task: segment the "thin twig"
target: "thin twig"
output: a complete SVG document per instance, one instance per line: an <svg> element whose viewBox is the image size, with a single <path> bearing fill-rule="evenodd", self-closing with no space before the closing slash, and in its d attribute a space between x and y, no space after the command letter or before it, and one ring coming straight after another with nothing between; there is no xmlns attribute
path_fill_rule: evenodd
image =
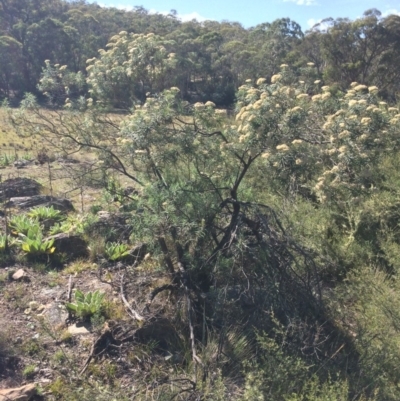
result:
<svg viewBox="0 0 400 401"><path fill-rule="evenodd" d="M104 338L110 335L111 331L109 327L107 325L101 334L93 344L89 355L85 362L84 366L81 371L79 375L83 375L87 369L91 360L94 358L92 357L98 356L105 352L109 344L106 344L106 345L103 350L102 350L96 354L96 349L99 344L104 340Z"/></svg>
<svg viewBox="0 0 400 401"><path fill-rule="evenodd" d="M68 290L67 297L68 302L71 302L72 290L73 287L72 282L72 275L70 275L69 278Z"/></svg>
<svg viewBox="0 0 400 401"><path fill-rule="evenodd" d="M121 298L131 317L140 322L144 322L145 320L145 318L132 308L126 299L124 295L123 289L124 283L124 274L121 275L120 292Z"/></svg>
<svg viewBox="0 0 400 401"><path fill-rule="evenodd" d="M71 301L73 285L72 280L72 275L70 275L69 278L68 288L67 297L67 302L70 303ZM66 322L71 321L72 317L71 309L67 308L68 312L68 316L66 320Z"/></svg>

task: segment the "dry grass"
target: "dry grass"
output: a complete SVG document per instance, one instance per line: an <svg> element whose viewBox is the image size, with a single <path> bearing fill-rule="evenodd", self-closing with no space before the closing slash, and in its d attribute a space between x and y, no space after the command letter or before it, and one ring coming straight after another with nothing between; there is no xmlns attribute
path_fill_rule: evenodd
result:
<svg viewBox="0 0 400 401"><path fill-rule="evenodd" d="M0 109L0 156L6 154L9 156L14 156L16 155L20 158L22 158L28 154L37 154L41 150L48 149L48 146L42 138L34 137L25 138L18 135L15 129L13 128L8 119L8 116L5 109Z"/></svg>
<svg viewBox="0 0 400 401"><path fill-rule="evenodd" d="M78 211L87 211L101 192L98 188L92 188L88 186L80 186L72 180L73 171L64 164L56 161L51 163L50 166L46 163L42 165L38 164L31 164L26 168L16 169L13 164L15 160L20 159L35 160L40 152L45 152L53 159L58 156L52 153L50 145L46 140L38 136L26 137L19 136L10 123L5 109L0 109L0 182L10 178L21 177L33 179L39 182L43 187L43 194L65 197L67 197L74 203L75 207ZM73 156L83 164L94 160L94 154L78 154ZM81 168L78 163L77 168Z"/></svg>

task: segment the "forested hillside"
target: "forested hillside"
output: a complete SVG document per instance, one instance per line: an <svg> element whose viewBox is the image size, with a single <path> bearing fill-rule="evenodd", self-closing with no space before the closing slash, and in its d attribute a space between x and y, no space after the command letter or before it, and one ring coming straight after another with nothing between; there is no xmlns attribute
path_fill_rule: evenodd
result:
<svg viewBox="0 0 400 401"><path fill-rule="evenodd" d="M166 51L174 55L175 64L161 76L157 82L143 82L136 94L142 101L147 91L160 91L171 86L177 86L188 101L210 100L221 106L232 106L237 88L247 79L255 79L260 76L269 77L278 72L280 64L287 63L298 69L306 62L314 62L316 66L316 76L327 84L335 84L342 90L354 81L369 85L377 85L384 97L393 101L399 89L400 39L400 16L392 15L382 18L378 10L367 10L363 17L355 21L343 18L335 20L328 18L321 24L306 32L295 21L285 18L246 29L236 22L180 22L173 11L170 15L151 14L140 6L131 11L103 7L81 1L71 2L56 0L35 1L31 0L3 0L0 5L0 97L18 102L26 91L38 94L37 85L46 59L53 64L66 65L70 71L86 73L86 60L98 56L98 50L104 48L112 36L122 31L140 34L154 33L164 39Z"/></svg>

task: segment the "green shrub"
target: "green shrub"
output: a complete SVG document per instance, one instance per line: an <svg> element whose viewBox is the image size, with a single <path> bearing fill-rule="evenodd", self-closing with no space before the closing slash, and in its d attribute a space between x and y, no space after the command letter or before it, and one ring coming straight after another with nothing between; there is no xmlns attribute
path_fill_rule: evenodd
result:
<svg viewBox="0 0 400 401"><path fill-rule="evenodd" d="M400 358L400 338L399 334L400 322L400 284L397 277L392 277L375 268L366 267L354 269L343 283L337 286L334 293L328 300L333 315L340 324L341 329L354 339L354 346L360 357L359 365L363 372L363 376L355 378L359 384L360 388L368 388L369 392L376 391L378 400L390 400L394 401L400 399L400 389L398 385L400 374L400 368L398 362Z"/></svg>
<svg viewBox="0 0 400 401"><path fill-rule="evenodd" d="M94 292L89 292L85 295L82 291L76 290L74 293L74 303L66 303L66 308L71 312L78 317L85 319L94 315L96 315L103 310L103 301L105 294L97 290Z"/></svg>
<svg viewBox="0 0 400 401"><path fill-rule="evenodd" d="M37 219L35 219L31 218L24 214L20 214L22 215L16 215L12 217L9 221L9 226L13 235L17 236L21 234L23 235L27 235L28 231L29 230L34 227L39 227L39 225Z"/></svg>
<svg viewBox="0 0 400 401"><path fill-rule="evenodd" d="M107 242L105 246L104 252L107 259L111 261L118 261L122 260L130 255L130 249L128 245L121 243L111 242Z"/></svg>
<svg viewBox="0 0 400 401"><path fill-rule="evenodd" d="M35 371L36 367L35 365L29 365L25 367L22 373L23 375L26 379L30 379L35 375Z"/></svg>
<svg viewBox="0 0 400 401"><path fill-rule="evenodd" d="M20 235L21 239L20 240L21 245L21 249L28 254L32 256L37 255L42 255L46 254L49 255L54 253L56 248L54 246L54 239L45 240L39 226L32 226L28 231L26 235Z"/></svg>
<svg viewBox="0 0 400 401"><path fill-rule="evenodd" d="M0 253L3 253L8 249L14 246L16 242L14 238L8 235L0 234Z"/></svg>
<svg viewBox="0 0 400 401"><path fill-rule="evenodd" d="M64 217L60 211L53 208L55 207L52 206L48 207L44 206L40 206L33 209L29 212L26 214L32 219L41 221L48 220L59 221L63 219L64 219Z"/></svg>

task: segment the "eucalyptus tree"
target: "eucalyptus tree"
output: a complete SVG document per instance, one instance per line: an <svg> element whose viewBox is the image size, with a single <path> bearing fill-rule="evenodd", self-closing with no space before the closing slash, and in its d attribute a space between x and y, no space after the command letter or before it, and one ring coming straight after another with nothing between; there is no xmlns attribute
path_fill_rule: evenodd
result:
<svg viewBox="0 0 400 401"><path fill-rule="evenodd" d="M398 90L396 83L400 74L398 66L400 38L399 33L400 17L393 15L383 18L378 10L373 9L365 12L362 18L351 21L347 19L341 19L326 21L329 26L321 35L322 50L327 62L327 67L324 74L328 80L336 82L345 89L353 81L371 85L377 85L382 92L386 92L393 98Z"/></svg>
<svg viewBox="0 0 400 401"><path fill-rule="evenodd" d="M24 79L23 68L21 68L23 62L22 47L21 43L9 36L0 36L0 98L2 99L6 98L11 100L14 97L21 96L24 91Z"/></svg>

